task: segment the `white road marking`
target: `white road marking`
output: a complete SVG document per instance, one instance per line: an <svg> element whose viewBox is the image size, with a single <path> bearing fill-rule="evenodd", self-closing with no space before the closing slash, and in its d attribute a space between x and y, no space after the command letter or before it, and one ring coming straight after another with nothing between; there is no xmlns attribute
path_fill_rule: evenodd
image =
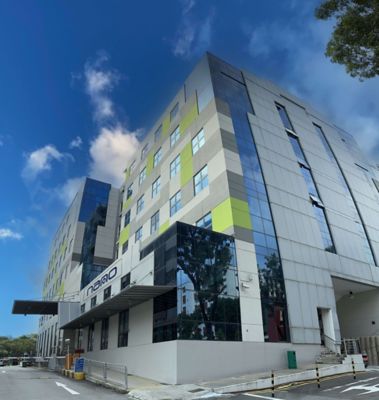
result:
<svg viewBox="0 0 379 400"><path fill-rule="evenodd" d="M0 371L3 373L6 373L6 371L4 370Z"/></svg>
<svg viewBox="0 0 379 400"><path fill-rule="evenodd" d="M365 392L360 394L360 395L365 394L369 394L377 392L379 392L379 385L375 385L371 386L367 385L356 385L358 386L353 386L346 389L341 392L342 393L353 390L362 390L367 392Z"/></svg>
<svg viewBox="0 0 379 400"><path fill-rule="evenodd" d="M323 390L323 392L326 392L335 390L343 388L347 386L355 385L360 383L367 382L371 381L372 380L378 379L378 377L372 377L374 378L363 379L365 380L360 380L350 383L344 385L336 386L335 387Z"/></svg>
<svg viewBox="0 0 379 400"><path fill-rule="evenodd" d="M248 393L244 393L244 395L252 397L254 397L263 399L272 400L272 397L269 397L261 395L252 394ZM274 398L277 400L283 400L276 397Z"/></svg>
<svg viewBox="0 0 379 400"><path fill-rule="evenodd" d="M59 382L56 382L56 385L59 387L61 387L70 393L70 394L74 395L78 395L81 393L79 393L74 390L67 387L66 385Z"/></svg>

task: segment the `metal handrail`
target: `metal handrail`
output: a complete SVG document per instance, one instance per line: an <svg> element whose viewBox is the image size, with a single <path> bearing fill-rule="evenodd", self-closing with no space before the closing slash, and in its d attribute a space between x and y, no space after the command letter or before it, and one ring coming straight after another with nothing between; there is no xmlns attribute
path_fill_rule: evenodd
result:
<svg viewBox="0 0 379 400"><path fill-rule="evenodd" d="M96 379L108 384L111 379L109 379L109 372L113 370L123 375L123 382L116 382L121 386L123 386L126 390L128 387L128 375L127 366L122 364L111 363L95 360L90 359L83 357L84 361L84 369L87 376L92 376ZM96 365L101 371L101 377L99 374L95 374L92 367Z"/></svg>

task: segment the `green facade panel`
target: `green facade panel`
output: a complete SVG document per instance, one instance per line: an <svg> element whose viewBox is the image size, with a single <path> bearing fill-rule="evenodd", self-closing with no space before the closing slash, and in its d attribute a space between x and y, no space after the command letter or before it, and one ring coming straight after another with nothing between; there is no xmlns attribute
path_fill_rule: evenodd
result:
<svg viewBox="0 0 379 400"><path fill-rule="evenodd" d="M160 234L166 231L169 227L169 220L165 221L161 226L160 224L159 230L159 234Z"/></svg>
<svg viewBox="0 0 379 400"><path fill-rule="evenodd" d="M120 232L119 243L121 246L127 241L128 241L130 233L130 224L129 224Z"/></svg>
<svg viewBox="0 0 379 400"><path fill-rule="evenodd" d="M182 119L180 122L180 131L181 135L183 135L187 129L194 121L197 118L198 114L198 108L196 100L190 109Z"/></svg>
<svg viewBox="0 0 379 400"><path fill-rule="evenodd" d="M166 137L168 135L170 126L170 118L168 114L164 119L162 125L162 133L163 137Z"/></svg>
<svg viewBox="0 0 379 400"><path fill-rule="evenodd" d="M147 157L146 172L146 173L148 177L151 173L153 169L153 159L154 157L153 152L150 152Z"/></svg>
<svg viewBox="0 0 379 400"><path fill-rule="evenodd" d="M180 171L181 177L181 188L185 185L192 179L193 175L193 170L192 149L191 142L184 147L184 148L180 154L180 159L181 167Z"/></svg>
<svg viewBox="0 0 379 400"><path fill-rule="evenodd" d="M127 210L127 207L128 209L131 203L132 198L130 197L123 203L122 210L123 211Z"/></svg>
<svg viewBox="0 0 379 400"><path fill-rule="evenodd" d="M212 224L213 230L219 232L223 232L232 226L236 226L248 229L252 229L251 220L249 213L248 203L244 201L231 197L225 200L214 208L211 213L212 213Z"/></svg>

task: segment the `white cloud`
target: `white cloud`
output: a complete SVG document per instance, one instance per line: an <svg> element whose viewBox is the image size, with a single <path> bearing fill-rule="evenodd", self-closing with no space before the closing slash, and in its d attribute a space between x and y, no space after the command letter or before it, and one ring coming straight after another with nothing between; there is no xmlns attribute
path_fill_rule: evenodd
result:
<svg viewBox="0 0 379 400"><path fill-rule="evenodd" d="M83 177L78 177L74 178L71 178L66 181L63 185L56 188L55 192L58 198L67 206L69 206L74 198L85 178Z"/></svg>
<svg viewBox="0 0 379 400"><path fill-rule="evenodd" d="M23 169L22 174L23 177L28 180L32 180L36 178L42 171L51 170L51 165L54 160L61 161L66 155L58 151L54 145L49 144L26 155L26 163Z"/></svg>
<svg viewBox="0 0 379 400"><path fill-rule="evenodd" d="M18 240L22 239L23 236L19 233L15 232L10 229L6 228L0 228L0 240L5 239L13 239Z"/></svg>
<svg viewBox="0 0 379 400"><path fill-rule="evenodd" d="M99 134L90 144L90 154L91 158L90 171L90 176L96 179L103 180L120 187L124 179L123 171L133 159L135 153L139 147L138 132L130 132L120 125L113 127L102 127Z"/></svg>
<svg viewBox="0 0 379 400"><path fill-rule="evenodd" d="M191 13L192 10L195 5L195 1L187 0L182 1L182 17L179 26L179 28L174 38L172 51L175 56L186 59L199 55L208 49L211 43L212 25L214 13L212 9L206 18L202 19L195 16Z"/></svg>
<svg viewBox="0 0 379 400"><path fill-rule="evenodd" d="M338 126L353 134L363 150L372 157L378 158L377 152L379 144L379 104L377 100L379 89L379 79L377 78L361 82L355 78L351 78L345 71L344 67L333 63L324 56L326 44L330 37L332 29L332 23L325 23L315 20L313 14L310 13L299 21L295 20L287 21L285 25L277 23L263 25L252 28L249 32L249 43L248 50L253 60L257 63L257 67L268 64L274 60L280 59L280 72L272 79L277 81L291 92L307 101L325 114Z"/></svg>
<svg viewBox="0 0 379 400"><path fill-rule="evenodd" d="M76 136L76 138L75 138L70 142L69 147L70 149L77 148L81 148L81 146L83 142L80 136Z"/></svg>
<svg viewBox="0 0 379 400"><path fill-rule="evenodd" d="M115 113L113 103L109 96L109 94L117 84L120 78L120 75L117 71L105 68L109 58L104 52L99 54L97 58L93 61L87 61L84 69L85 85L86 91L89 96L94 109L94 118L97 122L101 122L110 118L114 117Z"/></svg>

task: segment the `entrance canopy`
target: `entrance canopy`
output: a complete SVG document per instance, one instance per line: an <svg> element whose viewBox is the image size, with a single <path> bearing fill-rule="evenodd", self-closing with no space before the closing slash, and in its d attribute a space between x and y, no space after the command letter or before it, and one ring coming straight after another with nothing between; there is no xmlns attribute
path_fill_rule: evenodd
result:
<svg viewBox="0 0 379 400"><path fill-rule="evenodd" d="M168 292L174 288L174 286L163 286L141 285L132 285L134 286L129 286L114 296L110 298L74 319L64 325L60 326L61 329L78 329L108 317L122 311L130 308Z"/></svg>
<svg viewBox="0 0 379 400"><path fill-rule="evenodd" d="M33 315L56 315L58 312L58 302L54 301L44 301L22 300L15 300L13 305L12 314Z"/></svg>

